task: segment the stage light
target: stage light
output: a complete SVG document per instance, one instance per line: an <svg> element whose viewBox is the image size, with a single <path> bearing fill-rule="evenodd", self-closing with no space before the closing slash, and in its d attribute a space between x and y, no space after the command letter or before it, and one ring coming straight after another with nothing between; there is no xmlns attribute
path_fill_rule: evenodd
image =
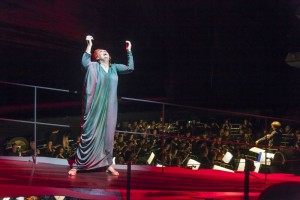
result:
<svg viewBox="0 0 300 200"><path fill-rule="evenodd" d="M258 173L260 169L261 163L257 161L254 161L254 164L255 168L254 172Z"/></svg>
<svg viewBox="0 0 300 200"><path fill-rule="evenodd" d="M231 172L235 172L230 168L233 167L229 164L233 157L232 152L231 154L228 150L223 157L222 160L222 162L218 163L223 166L215 165L214 164L213 169L224 171ZM226 166L229 166L229 168L226 168Z"/></svg>
<svg viewBox="0 0 300 200"><path fill-rule="evenodd" d="M152 151L147 161L148 164L150 165L152 162L155 156L155 155Z"/></svg>
<svg viewBox="0 0 300 200"><path fill-rule="evenodd" d="M214 165L213 168L214 170L218 170L223 171L230 172L234 173L234 171L226 168L225 167L217 166L219 165Z"/></svg>
<svg viewBox="0 0 300 200"><path fill-rule="evenodd" d="M253 147L249 149L249 152L251 152L254 154L249 154L248 157L253 159L254 160L259 161L258 157L259 157L260 154L265 152L265 150L257 147Z"/></svg>
<svg viewBox="0 0 300 200"><path fill-rule="evenodd" d="M195 160L191 159L190 158L187 164L187 167L191 168L193 170L198 170L200 167L201 163Z"/></svg>
<svg viewBox="0 0 300 200"><path fill-rule="evenodd" d="M245 159L241 159L239 160L239 164L237 170L238 171L244 171L245 169L246 160ZM254 172L257 172L258 174L260 167L260 162L256 161L253 161L255 167Z"/></svg>
<svg viewBox="0 0 300 200"><path fill-rule="evenodd" d="M233 157L233 156L228 150L223 157L222 160L222 161L227 164L230 162Z"/></svg>
<svg viewBox="0 0 300 200"><path fill-rule="evenodd" d="M258 161L262 164L266 165L270 165L271 164L271 160L273 159L275 154L273 153L267 153L267 154L263 152L261 152L258 157Z"/></svg>
<svg viewBox="0 0 300 200"><path fill-rule="evenodd" d="M295 14L298 19L300 19L300 8L299 6L296 10Z"/></svg>
<svg viewBox="0 0 300 200"><path fill-rule="evenodd" d="M65 196L54 196L55 200L64 200L65 198Z"/></svg>
<svg viewBox="0 0 300 200"><path fill-rule="evenodd" d="M266 150L255 147L253 147L248 150L254 153L257 153L258 154L262 152L266 152L264 151Z"/></svg>
<svg viewBox="0 0 300 200"><path fill-rule="evenodd" d="M239 164L237 170L238 171L244 171L245 167L245 163L246 163L245 159L241 159L239 160Z"/></svg>
<svg viewBox="0 0 300 200"><path fill-rule="evenodd" d="M287 64L293 67L300 68L300 52L289 52L287 55L285 60Z"/></svg>

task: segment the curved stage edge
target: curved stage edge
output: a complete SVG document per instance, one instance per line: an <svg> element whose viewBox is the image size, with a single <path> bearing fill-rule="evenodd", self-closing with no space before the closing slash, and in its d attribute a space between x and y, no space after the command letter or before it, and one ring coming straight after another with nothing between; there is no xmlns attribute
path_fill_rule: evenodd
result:
<svg viewBox="0 0 300 200"><path fill-rule="evenodd" d="M0 157L0 197L37 196L67 196L82 199L126 199L127 191L127 165L116 165L115 167L120 173L120 177L112 176L104 172L99 172L79 173L75 176L68 176L69 167L66 160L53 158L37 157L37 162L33 163L31 157ZM216 199L244 199L244 172L227 172L218 170L206 169L194 170L175 167L163 167L131 165L130 199ZM249 199L257 199L262 191L271 186L278 183L289 182L296 182L300 183L300 177L293 174L266 174L251 172L250 175Z"/></svg>

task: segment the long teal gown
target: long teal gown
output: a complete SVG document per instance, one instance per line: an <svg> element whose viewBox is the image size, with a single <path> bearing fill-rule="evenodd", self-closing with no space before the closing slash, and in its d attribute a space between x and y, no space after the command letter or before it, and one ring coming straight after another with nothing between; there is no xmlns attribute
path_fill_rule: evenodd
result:
<svg viewBox="0 0 300 200"><path fill-rule="evenodd" d="M91 170L106 166L110 166L112 163L113 147L114 135L116 126L118 105L117 98L118 74L124 74L132 72L134 69L133 57L131 52L127 52L128 61L128 65L118 64L111 64L107 73L101 66L99 62L91 62L91 55L85 52L82 58L82 65L85 72L85 76L83 88L83 115L81 127L82 128L81 141L76 153L75 162L72 167L73 168L79 170Z"/></svg>

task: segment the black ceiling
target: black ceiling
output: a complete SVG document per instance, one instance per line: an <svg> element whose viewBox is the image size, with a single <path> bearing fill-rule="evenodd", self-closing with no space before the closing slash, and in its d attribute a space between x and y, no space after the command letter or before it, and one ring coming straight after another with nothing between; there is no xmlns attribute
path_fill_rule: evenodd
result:
<svg viewBox="0 0 300 200"><path fill-rule="evenodd" d="M231 107L235 106L291 109L298 105L299 97L299 69L288 66L284 60L289 51L297 51L299 44L300 23L294 14L297 2L285 0L175 0L149 1L145 0L107 1L86 1L78 0L51 1L1 0L0 5L0 25L1 67L0 80L21 83L76 90L81 90L83 76L80 66L81 55L85 48L85 37L88 33L94 36L94 46L107 49L113 57L113 62L126 62L125 47L124 40L132 40L136 69L134 73L120 78L119 95L138 98L165 97L179 103L215 107ZM11 90L1 85L2 96L14 95ZM5 97L6 102L12 99Z"/></svg>

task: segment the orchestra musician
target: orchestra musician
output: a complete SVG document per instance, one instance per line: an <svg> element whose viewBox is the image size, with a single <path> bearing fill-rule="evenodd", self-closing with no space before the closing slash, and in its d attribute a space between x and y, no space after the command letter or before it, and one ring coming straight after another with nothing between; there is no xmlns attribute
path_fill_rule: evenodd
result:
<svg viewBox="0 0 300 200"><path fill-rule="evenodd" d="M278 121L273 121L271 124L271 133L268 134L257 140L255 141L256 145L264 141L267 141L268 143L268 147L279 147L281 143L282 137L282 132L280 128L281 127L281 123Z"/></svg>

